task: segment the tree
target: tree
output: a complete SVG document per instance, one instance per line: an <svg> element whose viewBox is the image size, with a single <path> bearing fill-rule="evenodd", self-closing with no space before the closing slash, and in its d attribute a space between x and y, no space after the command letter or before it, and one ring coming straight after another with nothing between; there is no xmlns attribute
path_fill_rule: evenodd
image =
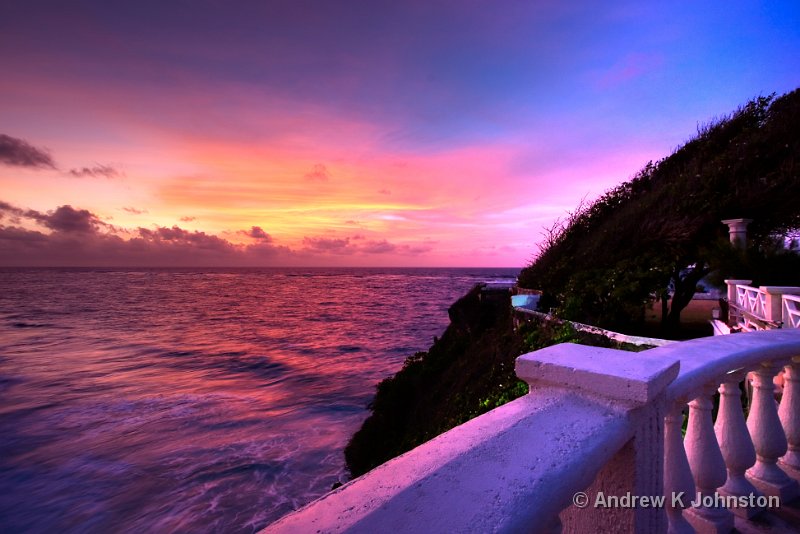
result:
<svg viewBox="0 0 800 534"><path fill-rule="evenodd" d="M582 202L568 218L549 229L539 254L520 274L520 285L544 290L543 302L552 302L563 317L631 331L641 319L644 304L671 294L671 304L664 315L663 326L667 334L680 326L680 313L691 300L698 282L719 265L719 242L726 241L727 231L721 219L743 217L754 219L749 232L757 242L771 235L785 235L800 226L800 89L779 98L757 97L728 116L698 128L698 135L661 161L648 163L634 178L610 190L592 203Z"/></svg>

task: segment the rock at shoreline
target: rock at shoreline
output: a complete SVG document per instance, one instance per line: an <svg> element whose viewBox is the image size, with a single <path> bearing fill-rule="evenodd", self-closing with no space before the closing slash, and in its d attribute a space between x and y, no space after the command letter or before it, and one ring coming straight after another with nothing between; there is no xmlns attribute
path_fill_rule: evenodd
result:
<svg viewBox="0 0 800 534"><path fill-rule="evenodd" d="M515 358L523 352L523 339L513 328L509 294L505 292L481 293L480 287L476 287L449 308L450 323L440 340L436 339L428 352L420 352L407 359L402 370L378 385L376 397L370 406L372 413L352 439L345 450L347 465L354 478L394 457L415 447L449 429L527 392L527 385L517 379L514 370Z"/></svg>

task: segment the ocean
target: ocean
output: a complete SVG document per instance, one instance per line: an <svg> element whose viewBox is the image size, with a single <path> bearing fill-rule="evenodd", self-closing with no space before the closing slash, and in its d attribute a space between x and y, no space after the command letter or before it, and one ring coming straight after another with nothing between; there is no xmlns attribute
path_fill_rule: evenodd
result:
<svg viewBox="0 0 800 534"><path fill-rule="evenodd" d="M342 450L366 416L377 383L400 369L406 357L427 348L448 324L447 308L476 283L489 279L515 277L517 269L8 269L0 270L0 532L253 532L328 491L335 482L348 480Z"/></svg>

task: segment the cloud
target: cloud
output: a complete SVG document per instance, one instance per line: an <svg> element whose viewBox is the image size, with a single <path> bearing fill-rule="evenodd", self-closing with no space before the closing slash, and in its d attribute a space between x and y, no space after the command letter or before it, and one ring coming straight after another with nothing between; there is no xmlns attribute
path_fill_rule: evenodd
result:
<svg viewBox="0 0 800 534"><path fill-rule="evenodd" d="M388 253L396 251L397 247L396 245L390 243L384 239L380 241L370 241L360 246L360 251L370 254L379 254Z"/></svg>
<svg viewBox="0 0 800 534"><path fill-rule="evenodd" d="M137 215L146 214L148 213L148 210L142 210L132 207L123 207L122 209L127 212L133 214Z"/></svg>
<svg viewBox="0 0 800 534"><path fill-rule="evenodd" d="M350 238L336 238L314 237L304 237L303 242L304 248L314 252L318 252L340 254L350 254L355 252L354 247L350 246Z"/></svg>
<svg viewBox="0 0 800 534"><path fill-rule="evenodd" d="M10 241L19 243L23 246L35 246L38 244L46 242L49 236L40 232L27 230L17 227L0 227L0 242L4 241Z"/></svg>
<svg viewBox="0 0 800 534"><path fill-rule="evenodd" d="M55 169L56 167L52 158L46 150L38 148L21 139L15 138L4 134L0 134L0 163L12 166L17 166L33 168L48 168Z"/></svg>
<svg viewBox="0 0 800 534"><path fill-rule="evenodd" d="M56 210L43 213L36 210L24 210L5 202L0 201L0 213L4 212L11 215L17 219L23 218L28 219L56 232L94 233L101 227L109 226L105 222L101 221L96 215L84 209L76 209L69 205L60 206Z"/></svg>
<svg viewBox="0 0 800 534"><path fill-rule="evenodd" d="M0 201L0 214L1 216L4 212L19 216L24 214L25 210L14 206L4 201Z"/></svg>
<svg viewBox="0 0 800 534"><path fill-rule="evenodd" d="M403 245L398 247L398 251L405 254L414 255L420 255L428 253L433 251L435 249L429 245L413 245L415 246L407 245Z"/></svg>
<svg viewBox="0 0 800 534"><path fill-rule="evenodd" d="M38 219L42 224L51 229L58 232L69 232L92 233L96 231L98 227L106 224L99 220L97 216L85 209L77 210L68 205L64 205Z"/></svg>
<svg viewBox="0 0 800 534"><path fill-rule="evenodd" d="M272 242L272 237L264 231L261 227L257 226L252 226L250 230L243 230L239 232L239 233L258 240L265 242Z"/></svg>
<svg viewBox="0 0 800 534"><path fill-rule="evenodd" d="M0 134L0 163L12 166L35 168L57 169L55 162L47 150L35 147L26 141L4 134ZM115 178L122 174L113 166L98 164L91 167L74 168L65 172L74 177L95 177Z"/></svg>
<svg viewBox="0 0 800 534"><path fill-rule="evenodd" d="M201 231L188 231L175 225L170 228L164 227L158 227L154 230L140 227L138 231L140 239L150 243L175 245L183 248L222 252L227 253L234 252L236 248L233 244L226 240L217 236L211 235Z"/></svg>
<svg viewBox="0 0 800 534"><path fill-rule="evenodd" d="M244 250L245 255L255 261L281 259L285 261L296 261L297 254L286 246L276 246L267 241L262 240L254 244L246 246Z"/></svg>
<svg viewBox="0 0 800 534"><path fill-rule="evenodd" d="M417 255L426 253L433 250L431 246L425 245L399 245L392 243L385 239L377 240L366 240L361 234L345 238L313 237L304 237L303 242L305 251L321 254L342 255L352 255L356 254L369 255L389 254L394 253L406 255Z"/></svg>
<svg viewBox="0 0 800 534"><path fill-rule="evenodd" d="M377 191L379 194L386 195L391 195L391 191L387 189L381 189Z"/></svg>
<svg viewBox="0 0 800 534"><path fill-rule="evenodd" d="M96 165L92 167L75 168L68 171L69 174L74 177L91 177L95 178L98 177L113 178L120 176L120 172L108 165Z"/></svg>
<svg viewBox="0 0 800 534"><path fill-rule="evenodd" d="M185 222L190 222L196 220L196 217L192 216L185 216L180 218L180 221Z"/></svg>
<svg viewBox="0 0 800 534"><path fill-rule="evenodd" d="M64 205L46 212L21 208L0 200L0 266L65 266L140 267L178 266L193 267L234 266L264 266L335 265L354 261L352 256L372 257L383 255L390 262L397 255L413 256L431 250L425 242L420 246L392 243L385 239L368 239L360 235L351 237L305 237L299 250L276 244L274 238L257 225L235 233L246 235L256 240L248 244L234 243L223 237L196 230L187 230L176 225L129 228L121 228L105 223L91 211ZM31 224L39 225L38 230L26 226Z"/></svg>
<svg viewBox="0 0 800 534"><path fill-rule="evenodd" d="M296 253L284 246L272 245L270 236L256 226L246 232L262 236L257 242L249 246L236 245L218 236L199 231L190 231L177 226L127 229L121 229L102 222L97 215L85 209L77 209L67 204L45 213L36 210L24 209L0 200L0 221L11 221L12 226L0 224L0 264L22 266L233 266L288 265L296 262ZM16 226L25 219L47 229L49 233ZM131 237L124 240L118 233Z"/></svg>
<svg viewBox="0 0 800 534"><path fill-rule="evenodd" d="M316 164L311 171L305 174L304 177L306 180L314 182L327 182L331 176L329 172L325 166L321 164Z"/></svg>

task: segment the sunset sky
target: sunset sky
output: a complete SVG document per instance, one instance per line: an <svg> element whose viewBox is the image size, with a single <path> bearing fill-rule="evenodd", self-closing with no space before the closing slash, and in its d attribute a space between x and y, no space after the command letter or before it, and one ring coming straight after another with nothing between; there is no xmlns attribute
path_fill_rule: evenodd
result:
<svg viewBox="0 0 800 534"><path fill-rule="evenodd" d="M523 266L535 252L542 228L570 209L635 174L647 161L661 159L695 134L697 125L729 112L756 95L781 94L800 86L800 2L718 1L714 2L396 1L219 1L44 2L3 1L0 15L0 265Z"/></svg>

